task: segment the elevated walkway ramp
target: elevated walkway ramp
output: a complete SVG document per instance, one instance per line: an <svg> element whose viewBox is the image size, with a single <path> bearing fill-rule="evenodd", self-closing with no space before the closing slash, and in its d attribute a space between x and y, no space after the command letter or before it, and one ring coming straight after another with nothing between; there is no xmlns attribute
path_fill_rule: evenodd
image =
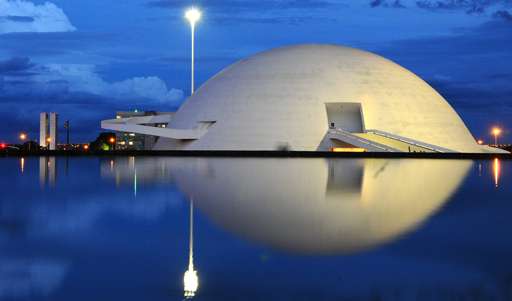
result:
<svg viewBox="0 0 512 301"><path fill-rule="evenodd" d="M101 122L102 129L148 135L174 139L179 140L195 140L200 138L207 132L207 128L183 129L178 129L159 127L152 126L147 124L163 123L167 123L169 118L163 115L158 115L154 116L148 116L124 118L105 120Z"/></svg>

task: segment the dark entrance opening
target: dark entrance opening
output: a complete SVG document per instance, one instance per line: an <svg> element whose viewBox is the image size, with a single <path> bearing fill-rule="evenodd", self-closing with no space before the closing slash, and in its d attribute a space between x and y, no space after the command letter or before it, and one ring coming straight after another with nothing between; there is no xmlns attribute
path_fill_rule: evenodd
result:
<svg viewBox="0 0 512 301"><path fill-rule="evenodd" d="M364 132L364 120L363 120L361 104L360 103L340 102L332 103L326 103L326 109L329 127L330 128L337 128L342 129L346 131L356 133L360 133Z"/></svg>

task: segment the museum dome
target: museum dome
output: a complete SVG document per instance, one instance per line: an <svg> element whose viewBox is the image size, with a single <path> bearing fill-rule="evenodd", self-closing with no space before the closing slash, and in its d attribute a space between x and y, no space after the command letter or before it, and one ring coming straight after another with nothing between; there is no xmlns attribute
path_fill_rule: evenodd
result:
<svg viewBox="0 0 512 301"><path fill-rule="evenodd" d="M380 56L353 48L331 45L297 45L263 52L237 62L218 73L199 88L194 95L188 98L178 110L168 126L174 129L203 129L200 139L181 140L162 138L157 142L156 149L241 150L270 150L283 149L311 151L319 150L324 151L339 146L351 146L360 147L359 142L370 141L376 148L383 147L398 151L422 151L430 149L442 152L484 152L490 150L477 144L460 117L444 98L419 77L397 64ZM329 130L340 130L336 134Z"/></svg>

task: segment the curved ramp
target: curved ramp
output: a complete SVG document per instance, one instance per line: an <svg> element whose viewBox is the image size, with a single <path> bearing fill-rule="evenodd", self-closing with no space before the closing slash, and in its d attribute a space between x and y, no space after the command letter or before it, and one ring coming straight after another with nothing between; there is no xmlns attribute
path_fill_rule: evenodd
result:
<svg viewBox="0 0 512 301"><path fill-rule="evenodd" d="M115 119L105 120L101 122L101 128L103 129L124 132L156 136L180 140L195 140L200 138L206 133L207 129L203 128L189 129L178 129L157 127L148 125L148 124L161 123L168 123L170 120L170 116L160 115L154 116L147 116Z"/></svg>

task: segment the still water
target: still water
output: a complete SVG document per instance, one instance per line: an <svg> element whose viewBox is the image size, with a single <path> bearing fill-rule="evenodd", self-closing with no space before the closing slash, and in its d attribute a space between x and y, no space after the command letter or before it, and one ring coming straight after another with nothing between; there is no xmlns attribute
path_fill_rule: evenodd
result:
<svg viewBox="0 0 512 301"><path fill-rule="evenodd" d="M182 300L186 296L201 300L512 300L512 189L509 184L512 167L511 161L482 161L407 159L260 159L133 157L103 158L28 158L0 158L0 300Z"/></svg>

